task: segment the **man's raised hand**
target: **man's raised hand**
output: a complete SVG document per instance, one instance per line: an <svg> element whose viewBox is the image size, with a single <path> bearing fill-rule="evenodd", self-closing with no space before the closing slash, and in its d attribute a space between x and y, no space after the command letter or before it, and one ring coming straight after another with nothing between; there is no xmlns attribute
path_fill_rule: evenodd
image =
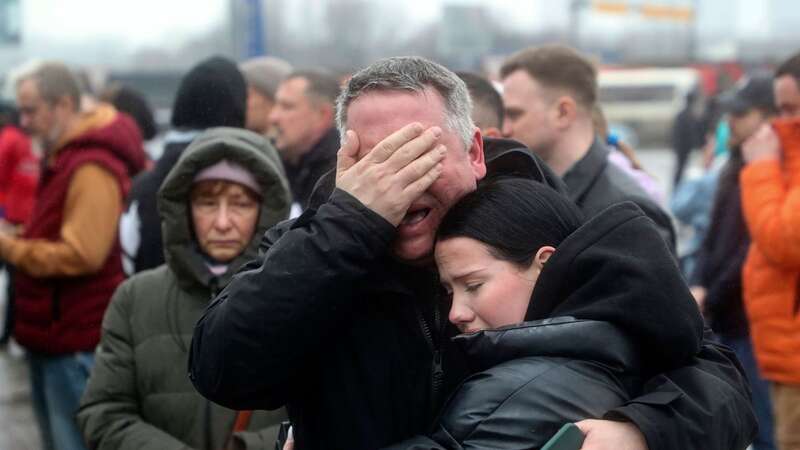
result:
<svg viewBox="0 0 800 450"><path fill-rule="evenodd" d="M367 207L397 227L411 205L439 176L444 168L442 163L447 151L445 145L436 145L443 131L438 127L432 127L426 130L418 123L412 123L386 137L358 161L358 154L360 147L359 136L353 131L348 129L344 142L337 155L336 186L354 197Z"/></svg>

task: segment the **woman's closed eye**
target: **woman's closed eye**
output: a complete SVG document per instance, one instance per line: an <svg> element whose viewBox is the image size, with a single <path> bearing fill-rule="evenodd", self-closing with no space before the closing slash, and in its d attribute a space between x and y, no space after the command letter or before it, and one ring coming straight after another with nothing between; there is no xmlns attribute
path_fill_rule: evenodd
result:
<svg viewBox="0 0 800 450"><path fill-rule="evenodd" d="M473 293L478 291L479 289L483 284L484 283L473 283L471 284L467 284L465 290L467 292Z"/></svg>

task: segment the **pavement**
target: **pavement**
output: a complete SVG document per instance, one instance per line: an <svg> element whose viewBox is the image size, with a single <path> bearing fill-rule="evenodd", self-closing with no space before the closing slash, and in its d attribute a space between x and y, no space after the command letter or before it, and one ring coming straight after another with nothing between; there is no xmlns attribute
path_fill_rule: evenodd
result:
<svg viewBox="0 0 800 450"><path fill-rule="evenodd" d="M31 397L27 367L23 350L13 342L0 347L0 450L37 450L42 448L31 405ZM4 322L6 309L7 275L5 271L0 270L0 328Z"/></svg>
<svg viewBox="0 0 800 450"><path fill-rule="evenodd" d="M23 352L19 347L13 344L0 348L0 450L39 450L41 445L31 406L27 367ZM642 150L637 153L645 169L659 181L665 194L669 195L671 188L673 157L671 151L664 149L654 149L652 150ZM5 310L5 286L6 280L0 277L0 320Z"/></svg>
<svg viewBox="0 0 800 450"><path fill-rule="evenodd" d="M0 450L37 450L41 448L40 440L31 406L27 367L22 350L14 344L0 348Z"/></svg>

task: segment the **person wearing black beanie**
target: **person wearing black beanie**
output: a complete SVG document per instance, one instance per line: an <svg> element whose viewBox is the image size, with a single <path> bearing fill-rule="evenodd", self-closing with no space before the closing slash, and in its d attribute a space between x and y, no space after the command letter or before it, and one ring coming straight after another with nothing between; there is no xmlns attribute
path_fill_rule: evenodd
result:
<svg viewBox="0 0 800 450"><path fill-rule="evenodd" d="M223 126L240 128L244 127L245 121L247 88L244 78L234 62L228 59L216 56L205 60L197 65L184 76L179 87L173 107L171 122L172 127L178 129L196 129L200 130L212 127Z"/></svg>
<svg viewBox="0 0 800 450"><path fill-rule="evenodd" d="M172 129L165 135L162 155L151 170L139 176L134 182L128 201L127 208L120 221L120 239L123 252L123 267L128 275L159 266L164 263L161 233L161 225L156 205L157 192L166 176L175 164L185 148L205 129L215 127L227 127L244 128L245 122L247 89L245 79L233 61L219 56L215 56L202 61L192 68L182 79L175 98L171 120Z"/></svg>

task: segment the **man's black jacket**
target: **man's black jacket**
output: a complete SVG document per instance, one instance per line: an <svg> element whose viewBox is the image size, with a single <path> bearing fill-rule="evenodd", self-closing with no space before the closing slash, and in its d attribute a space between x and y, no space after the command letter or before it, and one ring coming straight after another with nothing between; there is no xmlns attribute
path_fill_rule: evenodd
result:
<svg viewBox="0 0 800 450"><path fill-rule="evenodd" d="M245 266L213 302L195 328L189 362L190 376L199 392L218 404L235 409L272 409L286 404L295 427L298 450L331 448L374 449L426 432L443 400L468 374L463 355L446 339L457 333L445 322L447 308L436 274L431 270L409 267L395 262L388 256L395 231L390 224L343 191L335 190L326 203L270 230L263 239L259 259ZM746 447L754 433L755 423L744 376L732 353L704 339L704 345L691 364L655 376L646 383L643 395L606 414L610 418L632 420L645 434L650 450L695 448L727 450ZM531 177L563 190L560 181L531 153L514 142L485 140L485 152L490 175L502 173Z"/></svg>
<svg viewBox="0 0 800 450"><path fill-rule="evenodd" d="M285 160L284 165L294 200L303 208L306 208L318 179L335 167L336 157L340 142L338 130L333 126L323 136L300 160L297 165L288 164Z"/></svg>
<svg viewBox="0 0 800 450"><path fill-rule="evenodd" d="M653 220L663 238L672 252L675 253L676 242L674 229L669 215L655 202L651 198L633 178L608 160L610 150L596 138L587 153L564 174L563 180L567 188L569 196L579 207L586 217L590 218L612 205L626 201L631 201L641 208L644 213Z"/></svg>

